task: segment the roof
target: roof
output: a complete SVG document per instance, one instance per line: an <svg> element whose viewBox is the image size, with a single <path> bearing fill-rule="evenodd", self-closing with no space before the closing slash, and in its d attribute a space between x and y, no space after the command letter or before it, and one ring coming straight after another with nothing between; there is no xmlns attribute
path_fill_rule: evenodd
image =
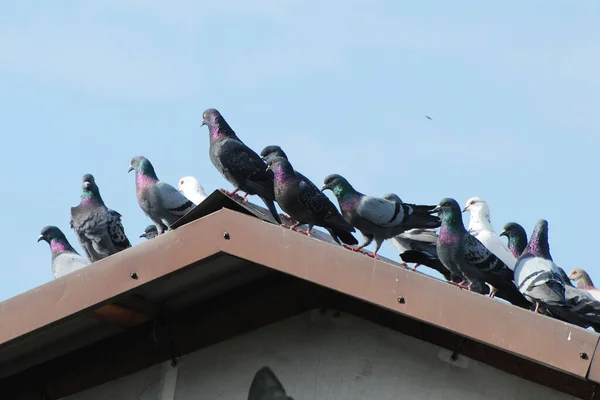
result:
<svg viewBox="0 0 600 400"><path fill-rule="evenodd" d="M232 199L216 190L207 199L174 225L174 230L0 303L0 388L20 399L39 398L41 392L49 399L56 399L88 388L277 321L319 307L335 308L454 351L510 373L581 398L591 398L600 379L600 356L596 357L599 335L594 332L458 288L419 272L405 269L391 260L375 260L333 244L329 235L315 229L311 238L279 227L264 208Z"/></svg>

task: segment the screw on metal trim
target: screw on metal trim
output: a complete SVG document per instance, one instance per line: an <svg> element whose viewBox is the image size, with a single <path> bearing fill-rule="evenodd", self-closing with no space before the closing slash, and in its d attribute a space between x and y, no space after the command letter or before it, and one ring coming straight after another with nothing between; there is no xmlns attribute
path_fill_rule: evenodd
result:
<svg viewBox="0 0 600 400"><path fill-rule="evenodd" d="M230 234L228 232L224 232L223 235L222 235L225 240L229 240L230 238Z"/></svg>
<svg viewBox="0 0 600 400"><path fill-rule="evenodd" d="M401 296L399 297L398 298L398 302L401 304L405 304L405 298Z"/></svg>
<svg viewBox="0 0 600 400"><path fill-rule="evenodd" d="M131 278L135 280L139 279L138 278L138 276L136 272L132 272L130 275Z"/></svg>
<svg viewBox="0 0 600 400"><path fill-rule="evenodd" d="M588 358L588 357L587 353L583 352L582 352L580 353L579 354L580 358L584 360L587 360Z"/></svg>

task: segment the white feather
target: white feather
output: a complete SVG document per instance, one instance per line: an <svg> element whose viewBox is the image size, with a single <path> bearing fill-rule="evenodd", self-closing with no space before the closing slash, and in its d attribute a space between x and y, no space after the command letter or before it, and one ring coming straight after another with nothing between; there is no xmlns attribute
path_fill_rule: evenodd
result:
<svg viewBox="0 0 600 400"><path fill-rule="evenodd" d="M517 260L510 251L505 243L495 231L491 223L489 207L485 201L475 197L468 200L464 209L470 212L470 218L468 227L468 231L474 236L491 252L501 260L513 271Z"/></svg>
<svg viewBox="0 0 600 400"><path fill-rule="evenodd" d="M190 176L187 176L180 179L178 189L186 198L196 205L200 204L202 201L208 197L204 189L198 180L194 177Z"/></svg>

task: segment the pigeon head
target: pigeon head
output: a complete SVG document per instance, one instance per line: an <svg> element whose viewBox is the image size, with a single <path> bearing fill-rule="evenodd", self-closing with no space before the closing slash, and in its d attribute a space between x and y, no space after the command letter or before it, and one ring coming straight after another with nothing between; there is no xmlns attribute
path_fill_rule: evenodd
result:
<svg viewBox="0 0 600 400"><path fill-rule="evenodd" d="M293 400L293 398L287 396L285 389L272 370L268 367L263 367L256 373L249 390L248 400Z"/></svg>
<svg viewBox="0 0 600 400"><path fill-rule="evenodd" d="M140 238L152 239L152 238L156 237L158 232L156 226L152 224L153 225L148 225L145 229L143 234L140 235Z"/></svg>
<svg viewBox="0 0 600 400"><path fill-rule="evenodd" d="M72 250L72 248L65 236L63 232L56 226L47 226L42 229L37 241L38 242L42 241L46 241L50 246L52 252L57 253Z"/></svg>
<svg viewBox="0 0 600 400"><path fill-rule="evenodd" d="M134 156L131 161L128 172L135 171L137 175L142 175L157 179L155 171L152 165L148 159L142 156Z"/></svg>
<svg viewBox="0 0 600 400"><path fill-rule="evenodd" d="M183 193L196 191L202 193L200 194L206 195L204 188L196 178L192 176L187 176L180 179L178 186L178 191Z"/></svg>
<svg viewBox="0 0 600 400"><path fill-rule="evenodd" d="M218 110L211 108L204 111L201 126L207 125L209 130L211 140L215 140L224 137L236 137L234 132L229 125L225 120Z"/></svg>
<svg viewBox="0 0 600 400"><path fill-rule="evenodd" d="M294 174L294 170L290 162L286 158L274 156L270 157L267 163L267 170L272 170L277 176L277 174L281 175Z"/></svg>
<svg viewBox="0 0 600 400"><path fill-rule="evenodd" d="M581 289L591 289L595 287L589 275L586 271L582 269L576 268L571 271L568 278L576 283L577 287Z"/></svg>
<svg viewBox="0 0 600 400"><path fill-rule="evenodd" d="M269 145L271 146L266 146L261 152L260 154L263 160L264 160L268 163L269 159L273 157L282 157L286 159L287 159L287 156L280 146L274 145Z"/></svg>
<svg viewBox="0 0 600 400"><path fill-rule="evenodd" d="M525 230L522 226L517 223L511 222L505 224L502 231L499 236L506 236L508 240L508 247L514 257L518 259L523 252L527 245L527 235Z"/></svg>
<svg viewBox="0 0 600 400"><path fill-rule="evenodd" d="M485 215L489 221L490 213L488 203L483 200L477 197L471 197L466 203L462 211L463 213L469 211L473 214L478 215Z"/></svg>
<svg viewBox="0 0 600 400"><path fill-rule="evenodd" d="M534 230L526 247L522 254L524 255L527 254L537 257L543 258L548 260L552 260L549 249L548 236L548 223L545 219L541 219L535 224Z"/></svg>
<svg viewBox="0 0 600 400"><path fill-rule="evenodd" d="M443 198L439 203L430 213L438 213L442 222L442 226L460 226L464 227L462 220L462 216L461 209L458 203L455 199L451 198Z"/></svg>
<svg viewBox="0 0 600 400"><path fill-rule="evenodd" d="M383 196L384 199L398 203L402 203L402 201L398 195L394 193L388 193Z"/></svg>
<svg viewBox="0 0 600 400"><path fill-rule="evenodd" d="M100 197L99 189L96 183L93 175L89 174L85 174L82 179L82 199L86 199L94 197Z"/></svg>
<svg viewBox="0 0 600 400"><path fill-rule="evenodd" d="M338 174L332 174L327 176L324 180L324 184L321 190L324 191L328 189L331 190L338 199L342 199L349 195L353 194L355 191L351 184L343 177Z"/></svg>

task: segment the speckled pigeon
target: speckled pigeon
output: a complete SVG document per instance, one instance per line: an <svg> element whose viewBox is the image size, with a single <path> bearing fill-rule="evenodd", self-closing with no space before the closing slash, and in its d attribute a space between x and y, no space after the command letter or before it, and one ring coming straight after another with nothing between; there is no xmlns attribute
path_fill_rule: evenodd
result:
<svg viewBox="0 0 600 400"><path fill-rule="evenodd" d="M98 261L102 259L132 246L125 234L123 226L121 222L121 214L106 207L100 193L94 178L90 173L83 176L81 201L79 205L71 208L71 227L75 232L84 252L92 262Z"/></svg>
<svg viewBox="0 0 600 400"><path fill-rule="evenodd" d="M288 396L284 388L272 370L268 367L263 367L256 373L249 390L248 400L293 400L293 398Z"/></svg>
<svg viewBox="0 0 600 400"><path fill-rule="evenodd" d="M360 251L375 239L375 249L371 257L377 258L377 252L384 241L410 229L419 228L435 228L440 226L440 219L429 213L435 206L428 206L400 203L373 196L367 196L355 190L351 184L343 177L337 174L332 174L325 178L322 190L331 190L338 200L341 211L345 220L360 231L364 238L364 242L351 250Z"/></svg>
<svg viewBox="0 0 600 400"><path fill-rule="evenodd" d="M156 225L152 224L146 227L143 233L138 237L143 238L144 238L148 240L152 239L158 236L158 231Z"/></svg>
<svg viewBox="0 0 600 400"><path fill-rule="evenodd" d="M142 156L137 156L132 159L128 172L135 170L136 174L136 192L138 203L143 212L152 220L156 226L158 236L171 227L170 226L195 207L195 205L176 189L168 183L159 180L152 165L148 159Z"/></svg>
<svg viewBox="0 0 600 400"><path fill-rule="evenodd" d="M82 268L90 264L90 262L79 254L71 245L61 230L55 226L46 226L41 231L41 233L37 241L39 242L43 240L49 244L51 250L52 260L52 272L55 279L65 275Z"/></svg>
<svg viewBox="0 0 600 400"><path fill-rule="evenodd" d="M434 211L439 213L442 221L437 244L437 253L443 264L455 275L463 275L470 282L466 287L470 289L473 284L479 284L483 282L490 286L490 297L496 296L504 299L517 306L530 308L530 304L517 289L513 281L513 272L497 257L491 252L478 240L467 231L463 223L460 205L453 199L444 197Z"/></svg>
<svg viewBox="0 0 600 400"><path fill-rule="evenodd" d="M241 190L247 193L241 198L245 200L248 194L252 195L256 194L260 197L268 208L276 222L281 224L281 220L274 204L275 198L274 192L273 173L267 170L265 163L258 154L252 150L241 141L226 121L216 109L207 109L203 114L203 120L201 125L207 125L209 130L210 144L209 152L211 161L216 168L223 176L228 181L235 187L231 192L223 191L231 196L236 195Z"/></svg>
<svg viewBox="0 0 600 400"><path fill-rule="evenodd" d="M306 235L310 235L310 231L314 225L321 226L325 228L339 245L341 241L349 245L355 245L359 243L352 234L355 230L342 216L327 196L305 178L301 178L294 170L292 165L285 157L270 157L267 167L274 172L274 180L275 198L280 207L297 222L289 228L293 229L300 224L309 224Z"/></svg>

